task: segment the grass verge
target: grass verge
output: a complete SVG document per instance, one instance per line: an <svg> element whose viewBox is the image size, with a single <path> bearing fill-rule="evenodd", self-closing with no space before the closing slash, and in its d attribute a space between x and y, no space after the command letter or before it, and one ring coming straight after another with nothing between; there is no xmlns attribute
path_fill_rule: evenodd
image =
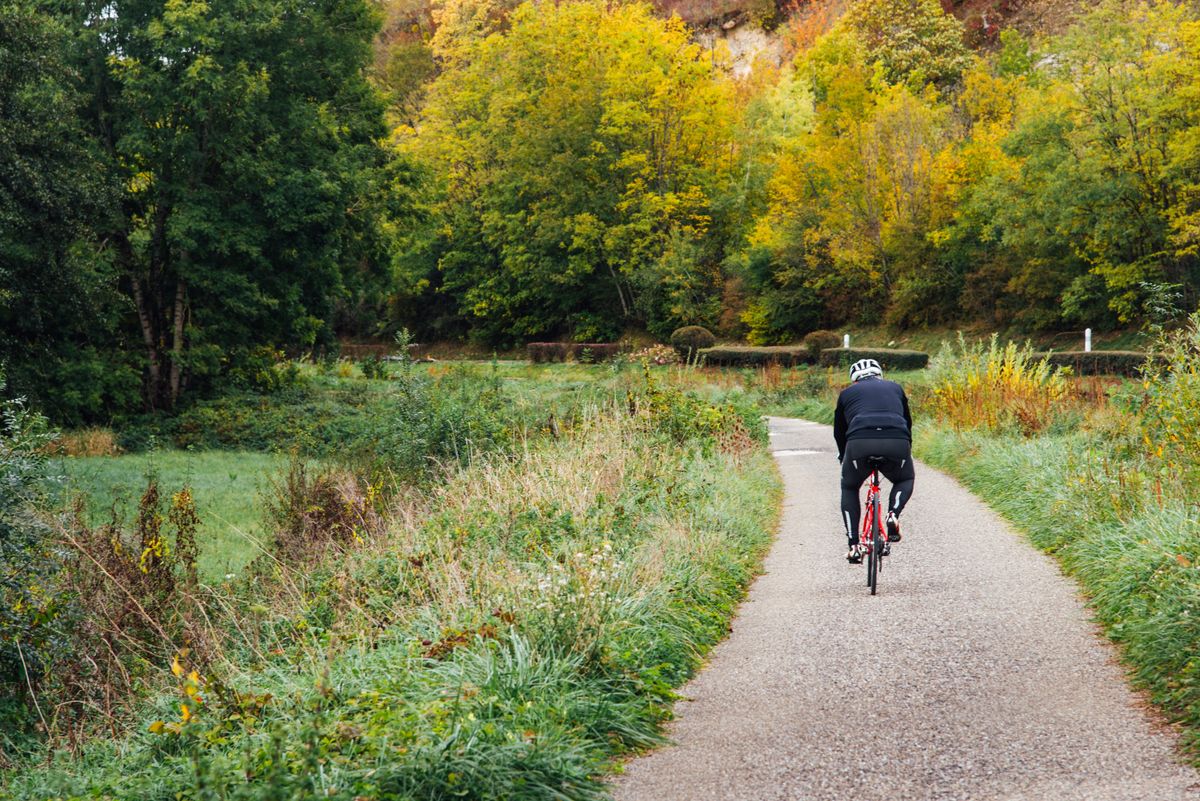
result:
<svg viewBox="0 0 1200 801"><path fill-rule="evenodd" d="M1065 572L1081 584L1098 621L1119 648L1134 685L1145 690L1171 720L1182 724L1182 739L1194 762L1200 764L1200 603L1200 513L1194 503L1161 488L1134 454L1122 454L1109 436L1092 431L1024 438L927 428L918 439L917 456L956 477L1029 536L1034 545L1057 557Z"/></svg>
<svg viewBox="0 0 1200 801"><path fill-rule="evenodd" d="M221 651L202 660L181 650L174 664L142 665L144 683L161 687L129 715L120 736L93 739L77 751L23 764L0 778L0 795L15 798L162 798L590 799L606 797L601 777L617 754L657 743L677 687L695 670L706 651L726 634L728 622L767 548L776 525L781 488L755 420L718 426L723 413L670 392L653 391L632 413L586 415L561 434L510 454L482 456L427 493L398 496L385 532L360 546L302 570L277 572L205 592L222 596L210 608L238 609L237 624Z"/></svg>

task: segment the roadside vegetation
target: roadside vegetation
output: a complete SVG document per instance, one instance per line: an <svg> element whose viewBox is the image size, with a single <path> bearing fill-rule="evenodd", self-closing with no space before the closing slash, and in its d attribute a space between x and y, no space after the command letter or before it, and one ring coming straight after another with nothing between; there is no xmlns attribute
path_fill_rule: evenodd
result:
<svg viewBox="0 0 1200 801"><path fill-rule="evenodd" d="M262 494L264 542L234 579L197 569L227 544L203 533L200 504L189 485L169 485L176 464L201 475L207 460L228 466L253 464L244 450L106 457L111 461L161 459L124 523L92 523L87 514L35 515L51 498L38 489L63 457L47 457L45 421L13 406L5 434L5 466L30 489L2 520L29 535L26 550L3 552L6 601L23 592L24 602L5 606L6 643L20 643L21 652L0 652L5 681L2 792L12 797L186 797L602 798L601 779L614 756L657 743L676 688L720 638L773 533L779 492L760 417L738 387L712 386L673 368L549 367L479 368L472 394L500 385L505 405L479 447L455 425L461 459L430 439L425 479L406 472L373 473L385 460L287 457ZM554 418L525 425L519 411L542 387ZM404 366L389 378L351 380L392 391L420 368ZM512 433L503 441L489 434L499 426ZM426 427L440 412L422 407Z"/></svg>
<svg viewBox="0 0 1200 801"><path fill-rule="evenodd" d="M957 476L1029 536L1034 544L1056 557L1066 573L1078 580L1107 635L1118 644L1135 686L1143 688L1171 720L1183 724L1183 741L1197 760L1200 756L1200 674L1194 657L1200 648L1196 601L1200 585L1200 521L1194 499L1200 449L1192 423L1200 412L1200 384L1196 380L1200 350L1200 316L1194 316L1185 327L1162 335L1141 379L1074 379L1032 361L1018 348L949 347L935 363L922 411L935 419L919 429L917 455Z"/></svg>

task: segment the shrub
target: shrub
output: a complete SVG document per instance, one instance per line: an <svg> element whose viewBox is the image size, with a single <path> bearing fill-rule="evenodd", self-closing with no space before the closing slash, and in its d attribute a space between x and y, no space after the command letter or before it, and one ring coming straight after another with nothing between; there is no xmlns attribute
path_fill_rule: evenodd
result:
<svg viewBox="0 0 1200 801"><path fill-rule="evenodd" d="M314 471L301 458L293 459L287 474L275 484L273 494L265 500L266 519L274 530L270 557L288 566L303 566L325 558L334 550L365 542L382 529L382 518L378 510L380 496L379 487L363 481L344 470L325 468Z"/></svg>
<svg viewBox="0 0 1200 801"><path fill-rule="evenodd" d="M802 340L802 344L809 352L811 363L817 363L823 350L839 347L843 341L841 336L837 333L829 330L815 330L805 335Z"/></svg>
<svg viewBox="0 0 1200 801"><path fill-rule="evenodd" d="M558 342L533 342L526 345L528 357L532 363L562 362L572 358L576 360L591 363L609 360L626 351L628 347L621 343L580 343Z"/></svg>
<svg viewBox="0 0 1200 801"><path fill-rule="evenodd" d="M810 360L807 348L799 346L777 346L761 347L739 346L722 346L705 349L699 352L705 364L713 366L756 367L770 365L793 366L806 363Z"/></svg>
<svg viewBox="0 0 1200 801"><path fill-rule="evenodd" d="M52 454L76 457L109 456L118 455L122 450L113 431L108 428L93 427L84 429L62 433L47 447Z"/></svg>
<svg viewBox="0 0 1200 801"><path fill-rule="evenodd" d="M670 337L670 343L675 349L683 360L688 361L696 357L699 351L713 346L716 342L715 336L705 328L698 326L685 326L674 331Z"/></svg>
<svg viewBox="0 0 1200 801"><path fill-rule="evenodd" d="M186 486L166 499L161 496L157 480L151 477L141 498L132 529L126 529L114 513L110 523L93 527L85 523L82 501L77 504L71 519L61 527L63 568L54 589L63 602L62 616L67 625L66 645L56 653L41 691L41 707L54 709L46 724L47 734L76 740L101 727L110 728L126 713L151 673L162 668L185 643L199 655L212 656L214 641L205 625L197 625L195 594L198 585L196 532L200 523L190 489Z"/></svg>
<svg viewBox="0 0 1200 801"><path fill-rule="evenodd" d="M21 701L27 689L37 684L52 653L61 652L63 634L58 621L59 601L52 587L59 565L49 541L50 529L43 515L47 501L45 491L49 476L45 450L53 438L44 417L27 409L21 399L0 403L0 576L0 723L11 716L4 709L12 700Z"/></svg>
<svg viewBox="0 0 1200 801"><path fill-rule="evenodd" d="M1044 358L1053 366L1070 368L1075 375L1103 375L1136 376L1140 374L1147 361L1147 353L1138 351L1067 351L1059 352L1034 353L1034 357L1039 359Z"/></svg>
<svg viewBox="0 0 1200 801"><path fill-rule="evenodd" d="M358 364L363 377L369 379L382 379L387 377L387 372L383 358L378 355L374 355L367 358L362 359Z"/></svg>
<svg viewBox="0 0 1200 801"><path fill-rule="evenodd" d="M986 348L982 343L967 344L960 334L956 348L945 344L931 367L932 404L937 414L958 429L980 427L992 430L1015 428L1027 435L1040 431L1052 422L1068 392L1068 385L1059 368L1053 366L1044 358L1039 359L1028 346L1022 348L1011 342L1001 348L994 334Z"/></svg>
<svg viewBox="0 0 1200 801"><path fill-rule="evenodd" d="M1195 424L1200 414L1200 312L1192 315L1187 326L1177 331L1164 334L1154 347L1154 358L1147 362L1143 387L1145 396L1139 412L1144 444L1151 457L1159 460L1171 475L1194 480L1200 464L1200 427Z"/></svg>
<svg viewBox="0 0 1200 801"><path fill-rule="evenodd" d="M820 366L847 368L856 361L868 358L877 360L884 370L913 370L926 368L930 360L928 353L908 350L852 348L828 348L821 351L819 362Z"/></svg>

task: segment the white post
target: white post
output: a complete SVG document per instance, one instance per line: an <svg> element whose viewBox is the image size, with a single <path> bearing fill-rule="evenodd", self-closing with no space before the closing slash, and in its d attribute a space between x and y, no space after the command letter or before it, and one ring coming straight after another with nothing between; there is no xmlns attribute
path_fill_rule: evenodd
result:
<svg viewBox="0 0 1200 801"><path fill-rule="evenodd" d="M1085 352L1092 352L1092 329L1088 327L1085 331Z"/></svg>
<svg viewBox="0 0 1200 801"><path fill-rule="evenodd" d="M850 334L846 333L843 338L843 349L850 349Z"/></svg>

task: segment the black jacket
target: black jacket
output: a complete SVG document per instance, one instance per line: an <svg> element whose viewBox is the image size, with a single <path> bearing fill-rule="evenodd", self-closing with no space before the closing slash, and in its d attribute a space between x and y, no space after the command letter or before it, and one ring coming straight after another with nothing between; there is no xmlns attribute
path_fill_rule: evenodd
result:
<svg viewBox="0 0 1200 801"><path fill-rule="evenodd" d="M854 383L839 394L834 419L834 434L840 460L844 454L846 443L849 439L863 438L896 439L902 438L911 441L912 422L907 398L902 387L897 383L879 378L867 378Z"/></svg>

